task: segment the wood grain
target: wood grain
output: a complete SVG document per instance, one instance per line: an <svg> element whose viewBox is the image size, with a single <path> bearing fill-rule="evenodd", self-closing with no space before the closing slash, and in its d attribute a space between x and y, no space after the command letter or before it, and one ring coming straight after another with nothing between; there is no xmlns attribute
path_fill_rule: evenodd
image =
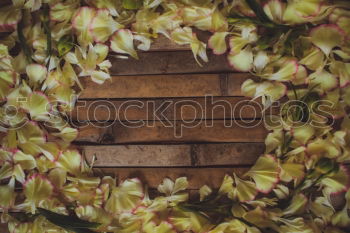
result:
<svg viewBox="0 0 350 233"><path fill-rule="evenodd" d="M8 228L7 224L4 224L0 223L0 232L3 233L10 233L8 229Z"/></svg>
<svg viewBox="0 0 350 233"><path fill-rule="evenodd" d="M112 75L136 75L143 74L141 75L152 74L172 74L195 73L212 73L231 72L235 71L229 66L225 55L217 56L208 51L207 53L209 61L208 63L202 62L202 67L197 64L191 51L170 51L168 52L158 52L138 53L139 57L138 60L130 58L128 59L119 59L112 55L109 58L112 64L110 71Z"/></svg>
<svg viewBox="0 0 350 233"><path fill-rule="evenodd" d="M109 98L153 98L176 97L202 97L207 95L216 96L242 96L241 91L241 84L248 78L252 76L250 74L240 73L234 73L228 79L226 74L188 74L166 75L150 75L128 76L113 76L111 80L107 80L104 84L99 85L91 81L90 77L85 77L81 79L84 89L79 98L84 99ZM228 92L227 88L228 84L230 84L230 88Z"/></svg>
<svg viewBox="0 0 350 233"><path fill-rule="evenodd" d="M217 120L211 121L195 121L192 123L187 123L183 121L172 121L174 122L157 121L145 122L147 121L129 122L114 122L98 123L90 122L85 126L80 127L80 131L76 142L83 143L112 144L122 144L165 143L202 142L263 142L267 133L261 121L252 120L249 124L242 121Z"/></svg>
<svg viewBox="0 0 350 233"><path fill-rule="evenodd" d="M242 165L240 166L252 165L256 160L264 151L264 143L224 143L222 144L202 144L158 145L142 145L88 146L84 146L80 148L88 161L92 161L93 157L96 159L94 163L94 167L165 167L212 166L223 166Z"/></svg>
<svg viewBox="0 0 350 233"><path fill-rule="evenodd" d="M11 0L1 0L0 3L0 7L11 4L12 3Z"/></svg>
<svg viewBox="0 0 350 233"><path fill-rule="evenodd" d="M131 120L162 120L166 119L173 120L212 119L229 119L260 118L263 114L263 107L260 102L251 100L243 97L209 97L195 98L194 97L182 98L150 99L136 99L114 100L103 99L97 100L78 100L75 108L70 115L74 121L107 121L118 120L122 121Z"/></svg>

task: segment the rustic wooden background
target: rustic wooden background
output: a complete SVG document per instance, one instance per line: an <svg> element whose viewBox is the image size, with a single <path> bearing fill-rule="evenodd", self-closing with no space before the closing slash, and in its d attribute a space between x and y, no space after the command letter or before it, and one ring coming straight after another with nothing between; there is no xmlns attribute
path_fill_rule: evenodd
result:
<svg viewBox="0 0 350 233"><path fill-rule="evenodd" d="M95 168L102 174L114 174L120 180L130 177L139 177L152 188L156 188L165 177L175 178L184 175L188 176L190 188L196 190L205 184L217 188L226 173L241 172L250 167L264 150L264 139L267 133L261 122L253 128L243 128L238 125L242 121L260 122L261 118L258 105L254 104L232 114L228 111L216 105L207 108L207 119L200 119L200 109L204 109L206 95L215 96L213 101L220 101L225 100L234 105L240 101L249 99L242 96L240 89L243 81L249 78L250 74L236 73L229 67L225 56L212 55L208 49L208 54L210 62L201 67L196 63L189 48L174 44L161 36L153 45L151 50L147 52L139 52L139 60L130 59L126 60L118 59L113 59L111 72L113 80L101 85L97 85L87 78L82 80L85 89L80 97L79 105L72 114L72 120L81 122L93 119L100 122L94 122L94 125L81 123L82 127L75 144L83 153L89 161L96 155ZM163 116L155 116L152 107L147 109L147 101L154 101L156 107L167 101L171 101L170 105L164 112ZM131 121L146 120L154 126L147 126L136 128L128 128ZM123 112L125 101L138 101L146 106L142 108L133 107ZM187 121L191 121L198 126L191 128L184 128L182 137L175 137L174 132L180 132L181 124L190 125ZM196 116L193 107L185 106L187 101L194 101L198 103ZM176 122L175 127L165 127L161 122L168 118L172 123ZM225 126L225 120L237 119L238 124L234 124L230 127ZM213 121L213 127L206 127L205 121ZM121 110L117 115L115 109ZM95 108L99 104L104 107ZM95 125L106 127L100 128Z"/></svg>
<svg viewBox="0 0 350 233"><path fill-rule="evenodd" d="M77 107L70 116L75 125L80 125L80 133L73 146L79 148L89 162L96 155L95 170L98 175L114 175L119 181L133 177L138 177L154 191L166 176L173 179L187 175L191 192L195 198L197 191L201 186L206 184L213 188L218 188L225 174L230 174L234 171L240 174L248 169L264 151L264 139L267 133L262 124L247 129L234 124L230 127L225 127L225 120L236 119L239 123L243 121L259 122L261 118L258 105L254 104L232 114L217 105L207 107L207 119L200 120L200 109L205 107L206 95L214 96L214 101L227 101L233 105L240 101L249 99L242 96L240 89L243 81L250 77L250 74L236 73L229 67L225 56L215 56L208 50L209 62L200 67L195 61L189 47L176 45L163 37L159 37L152 46L151 50L146 52L139 52L139 60L130 59L126 60L110 58L113 65L111 70L112 80L102 85L95 84L88 78L82 78L84 90L79 99ZM133 103L146 103L153 100L155 109L167 100L172 102L162 116L155 115L151 108L131 108L126 111L122 111L126 101ZM132 128L128 127L129 121L146 120L154 125L149 127ZM174 132L179 132L182 123L189 124L182 121L193 121L191 125L198 124L195 128L183 128L183 136L179 138L175 137ZM186 102L194 101L198 103L196 116L193 108L186 106ZM165 127L161 122L168 118L172 123L176 123L174 127ZM213 127L205 127L205 121L213 121ZM206 40L208 36L204 34L201 39ZM258 114L254 114L253 107ZM90 119L94 120L87 124Z"/></svg>

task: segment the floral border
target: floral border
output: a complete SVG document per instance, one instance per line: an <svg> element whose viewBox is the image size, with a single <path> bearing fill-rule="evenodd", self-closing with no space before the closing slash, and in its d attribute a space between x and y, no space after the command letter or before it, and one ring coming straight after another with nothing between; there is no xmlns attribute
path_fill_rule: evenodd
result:
<svg viewBox="0 0 350 233"><path fill-rule="evenodd" d="M5 133L0 151L0 205L2 222L7 222L10 231L23 233L52 232L148 232L156 233L175 232L247 232L251 233L266 232L345 232L350 226L349 211L350 207L349 174L345 166L350 159L350 120L348 114L350 98L350 5L347 1L300 0L235 0L187 0L177 1L155 0L95 0L15 0L0 9L0 31L6 33L0 42L0 63L1 131ZM200 198L198 202L189 201L187 178L183 177L174 180L166 179L158 186L159 196L151 199L139 179L129 179L118 185L112 177L95 177L91 168L77 151L70 149L70 143L76 138L78 131L67 124L61 113L71 111L82 87L78 77L88 76L99 85L110 79L108 54L123 59L130 57L138 59L137 50L149 50L153 39L161 34L180 45L189 45L198 64L209 61L206 54L207 45L198 39L192 28L213 33L207 44L217 56L225 53L233 70L252 73L257 78L243 82L242 91L248 97L261 98L265 108L283 98L290 100L279 115L267 120L266 126L270 131L265 141L266 151L243 176L226 175L219 190L214 190L205 185L199 190ZM344 199L344 206L335 205L334 196Z"/></svg>

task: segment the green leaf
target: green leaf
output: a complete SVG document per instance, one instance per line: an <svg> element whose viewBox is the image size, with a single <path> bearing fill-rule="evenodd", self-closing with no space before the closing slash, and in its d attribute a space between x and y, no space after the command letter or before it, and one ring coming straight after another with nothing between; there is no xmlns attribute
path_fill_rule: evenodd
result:
<svg viewBox="0 0 350 233"><path fill-rule="evenodd" d="M70 216L59 214L56 213L42 208L38 208L40 214L44 216L47 220L56 225L67 230L76 232L77 233L92 233L95 232L88 229L90 228L96 228L100 226L100 224L99 223L89 222L81 219L76 216Z"/></svg>
<svg viewBox="0 0 350 233"><path fill-rule="evenodd" d="M61 57L65 55L67 53L73 48L74 44L71 36L67 35L61 37L58 42L57 46L59 57Z"/></svg>
<svg viewBox="0 0 350 233"><path fill-rule="evenodd" d="M122 4L123 6L123 8L130 10L136 10L142 7L143 3L143 1L139 0L123 0Z"/></svg>

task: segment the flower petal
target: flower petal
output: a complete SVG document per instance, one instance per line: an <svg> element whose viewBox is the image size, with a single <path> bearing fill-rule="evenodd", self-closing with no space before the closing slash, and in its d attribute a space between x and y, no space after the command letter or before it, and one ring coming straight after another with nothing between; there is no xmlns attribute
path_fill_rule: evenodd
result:
<svg viewBox="0 0 350 233"><path fill-rule="evenodd" d="M236 187L236 194L239 200L239 201L243 202L250 201L254 200L258 192L257 189L257 187L253 182L244 180L239 178L236 174L234 174L234 178Z"/></svg>
<svg viewBox="0 0 350 233"><path fill-rule="evenodd" d="M282 21L284 9L284 7L283 3L279 0L270 0L263 6L264 11L269 18L273 21L281 23Z"/></svg>
<svg viewBox="0 0 350 233"><path fill-rule="evenodd" d="M312 70L317 70L318 68L323 66L325 61L325 56L319 48L313 47L306 55L306 56L302 58L299 62L299 63L304 65L308 68Z"/></svg>
<svg viewBox="0 0 350 233"><path fill-rule="evenodd" d="M141 200L144 195L141 183L138 179L129 179L125 181L121 184L121 185L113 189L111 196L110 196L105 205L105 210L110 213L115 215L124 212L128 211L132 211L135 207L141 203Z"/></svg>
<svg viewBox="0 0 350 233"><path fill-rule="evenodd" d="M287 208L283 210L283 214L286 215L296 215L300 214L304 212L308 201L307 197L303 194L299 194L294 196L293 197L290 204Z"/></svg>
<svg viewBox="0 0 350 233"><path fill-rule="evenodd" d="M208 42L208 46L213 50L214 54L219 55L223 54L226 52L227 48L226 41L225 39L228 34L228 32L216 32L210 37Z"/></svg>
<svg viewBox="0 0 350 233"><path fill-rule="evenodd" d="M123 28L124 26L115 21L109 14L109 11L105 9L101 9L99 10L98 10L96 15L93 19L90 25L90 30L95 42L100 42L105 43L108 39L113 33L119 29Z"/></svg>
<svg viewBox="0 0 350 233"><path fill-rule="evenodd" d="M14 190L15 183L14 179L11 179L8 185L0 185L0 208L7 209L11 208L15 203L16 195L15 191Z"/></svg>
<svg viewBox="0 0 350 233"><path fill-rule="evenodd" d="M340 167L339 171L335 174L334 175L323 178L320 183L323 185L325 190L327 194L335 194L346 191L349 189L350 180L349 177L349 173L347 169L343 166L340 166Z"/></svg>
<svg viewBox="0 0 350 233"><path fill-rule="evenodd" d="M270 192L279 180L279 170L277 162L275 158L271 155L263 155L265 156L260 156L256 163L255 164L245 175L250 177L254 180L258 190L261 192L266 193Z"/></svg>
<svg viewBox="0 0 350 233"><path fill-rule="evenodd" d="M112 35L111 40L111 49L115 52L117 53L128 54L133 57L133 58L138 59L138 56L134 48L134 46L133 42L134 38L131 31L127 29L120 29Z"/></svg>
<svg viewBox="0 0 350 233"><path fill-rule="evenodd" d="M35 168L36 166L36 162L33 156L28 154L26 154L19 150L18 150L14 153L13 158L14 162L21 165L21 167L25 170L31 170Z"/></svg>
<svg viewBox="0 0 350 233"><path fill-rule="evenodd" d="M35 212L35 207L38 206L41 201L45 200L50 197L53 193L53 186L47 178L43 176L38 174L33 175L27 179L23 187L24 187L24 191L23 191L26 198L26 202L28 202L31 206L32 213L34 210Z"/></svg>
<svg viewBox="0 0 350 233"><path fill-rule="evenodd" d="M242 72L246 72L250 71L253 67L253 55L252 50L250 46L247 46L245 49L241 50L238 54L230 53L229 52L228 58L229 64L236 70Z"/></svg>
<svg viewBox="0 0 350 233"><path fill-rule="evenodd" d="M98 84L103 84L107 79L111 79L110 75L108 73L101 71L93 71L91 75L91 77L92 81L93 81Z"/></svg>
<svg viewBox="0 0 350 233"><path fill-rule="evenodd" d="M29 112L31 119L39 121L47 120L49 117L49 111L50 113L52 107L48 99L43 93L39 92L34 92L28 97L28 101L22 103L22 108Z"/></svg>
<svg viewBox="0 0 350 233"><path fill-rule="evenodd" d="M38 64L29 64L31 65L26 66L26 72L28 76L29 80L29 83L37 85L44 81L46 78L47 74L47 70L45 66Z"/></svg>
<svg viewBox="0 0 350 233"><path fill-rule="evenodd" d="M75 29L78 35L78 39L79 43L82 47L86 47L90 43L94 40L93 39L89 29L90 24L96 13L96 11L94 8L86 7L81 7L77 12L73 18L72 23L73 28Z"/></svg>
<svg viewBox="0 0 350 233"><path fill-rule="evenodd" d="M336 25L330 24L326 24L317 27L311 30L310 35L312 43L323 51L328 57L330 53L333 48L339 46L343 43L344 39L344 32Z"/></svg>
<svg viewBox="0 0 350 233"><path fill-rule="evenodd" d="M320 70L310 74L309 78L310 82L310 86L314 86L316 87L315 89L319 91L320 94L324 94L326 92L331 90L335 88L339 85L339 82L336 76L324 70Z"/></svg>
<svg viewBox="0 0 350 233"><path fill-rule="evenodd" d="M21 8L17 7L13 7L12 5L8 5L10 6L2 7L0 10L0 32L5 32L12 31L16 28L18 23L21 19L22 15L21 12Z"/></svg>
<svg viewBox="0 0 350 233"><path fill-rule="evenodd" d="M57 167L63 168L65 170L69 173L75 175L79 174L81 173L82 157L78 151L74 150L68 150L64 152L60 154L60 155L56 162Z"/></svg>

